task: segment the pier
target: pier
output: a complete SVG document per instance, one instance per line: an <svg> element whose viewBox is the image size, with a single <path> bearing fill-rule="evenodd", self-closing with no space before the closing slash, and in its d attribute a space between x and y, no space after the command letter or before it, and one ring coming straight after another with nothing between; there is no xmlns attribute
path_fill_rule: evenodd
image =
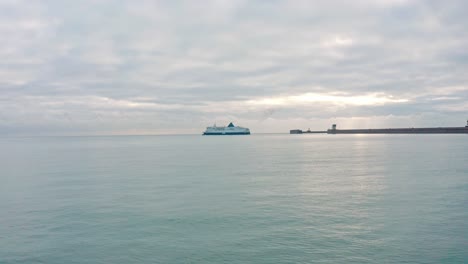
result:
<svg viewBox="0 0 468 264"><path fill-rule="evenodd" d="M315 133L338 134L468 134L468 120L467 125L463 127L438 127L416 128L393 128L371 129L337 129L336 123L332 125L332 128L325 131L313 131L309 130L303 131L299 129L290 130L290 134L300 134Z"/></svg>
<svg viewBox="0 0 468 264"><path fill-rule="evenodd" d="M290 130L290 134L300 134L309 133L316 134L323 133L327 133L327 131L312 131L309 129L305 131L298 129L293 129L295 130Z"/></svg>

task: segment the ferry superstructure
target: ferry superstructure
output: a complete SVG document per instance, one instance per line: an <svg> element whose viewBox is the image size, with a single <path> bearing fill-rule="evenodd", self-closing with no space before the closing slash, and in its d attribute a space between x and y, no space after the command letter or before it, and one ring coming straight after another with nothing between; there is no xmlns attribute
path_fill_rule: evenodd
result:
<svg viewBox="0 0 468 264"><path fill-rule="evenodd" d="M211 127L207 127L203 135L250 135L250 131L249 128L245 128L237 126L235 126L232 122L226 127L219 127L215 125Z"/></svg>

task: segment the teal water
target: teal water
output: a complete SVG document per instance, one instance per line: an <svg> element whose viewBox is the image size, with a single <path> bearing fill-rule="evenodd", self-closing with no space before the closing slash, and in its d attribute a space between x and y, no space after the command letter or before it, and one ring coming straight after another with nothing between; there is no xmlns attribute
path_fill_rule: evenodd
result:
<svg viewBox="0 0 468 264"><path fill-rule="evenodd" d="M349 263L468 263L468 135L288 135L284 134L222 137L178 136L53 137L15 138L0 138L0 263Z"/></svg>

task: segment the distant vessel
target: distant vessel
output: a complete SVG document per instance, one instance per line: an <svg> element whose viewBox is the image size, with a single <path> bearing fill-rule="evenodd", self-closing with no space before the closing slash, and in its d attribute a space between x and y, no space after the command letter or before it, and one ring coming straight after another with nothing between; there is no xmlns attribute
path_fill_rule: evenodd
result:
<svg viewBox="0 0 468 264"><path fill-rule="evenodd" d="M232 122L226 127L218 127L215 125L211 127L207 127L205 133L204 131L203 135L250 135L250 130L247 128L240 127L238 126L234 126Z"/></svg>

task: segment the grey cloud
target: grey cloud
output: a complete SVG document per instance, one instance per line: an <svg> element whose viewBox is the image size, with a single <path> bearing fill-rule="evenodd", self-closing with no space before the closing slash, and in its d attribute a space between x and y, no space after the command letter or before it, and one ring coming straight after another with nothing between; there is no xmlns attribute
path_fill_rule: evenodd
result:
<svg viewBox="0 0 468 264"><path fill-rule="evenodd" d="M21 133L26 134L79 131L86 133L123 133L130 131L141 133L194 132L214 122L240 121L252 126L252 130L287 131L291 125L317 128L336 119L344 121L348 118L372 120L382 125L408 121L411 116L416 125L433 124L420 117L437 116L462 124L467 117L468 57L466 50L468 43L468 20L463 12L468 6L464 1L404 1L400 0L358 1L207 1L202 3L191 1L45 1L0 1L0 34L8 37L0 39L0 133ZM327 95L339 93L352 97L378 93L407 101L366 106L353 105L339 106L332 102L295 105L273 105L253 106L245 103L250 101L303 95L308 93ZM105 104L102 98L121 103ZM457 99L435 100L442 97ZM135 105L130 108L121 102Z"/></svg>

